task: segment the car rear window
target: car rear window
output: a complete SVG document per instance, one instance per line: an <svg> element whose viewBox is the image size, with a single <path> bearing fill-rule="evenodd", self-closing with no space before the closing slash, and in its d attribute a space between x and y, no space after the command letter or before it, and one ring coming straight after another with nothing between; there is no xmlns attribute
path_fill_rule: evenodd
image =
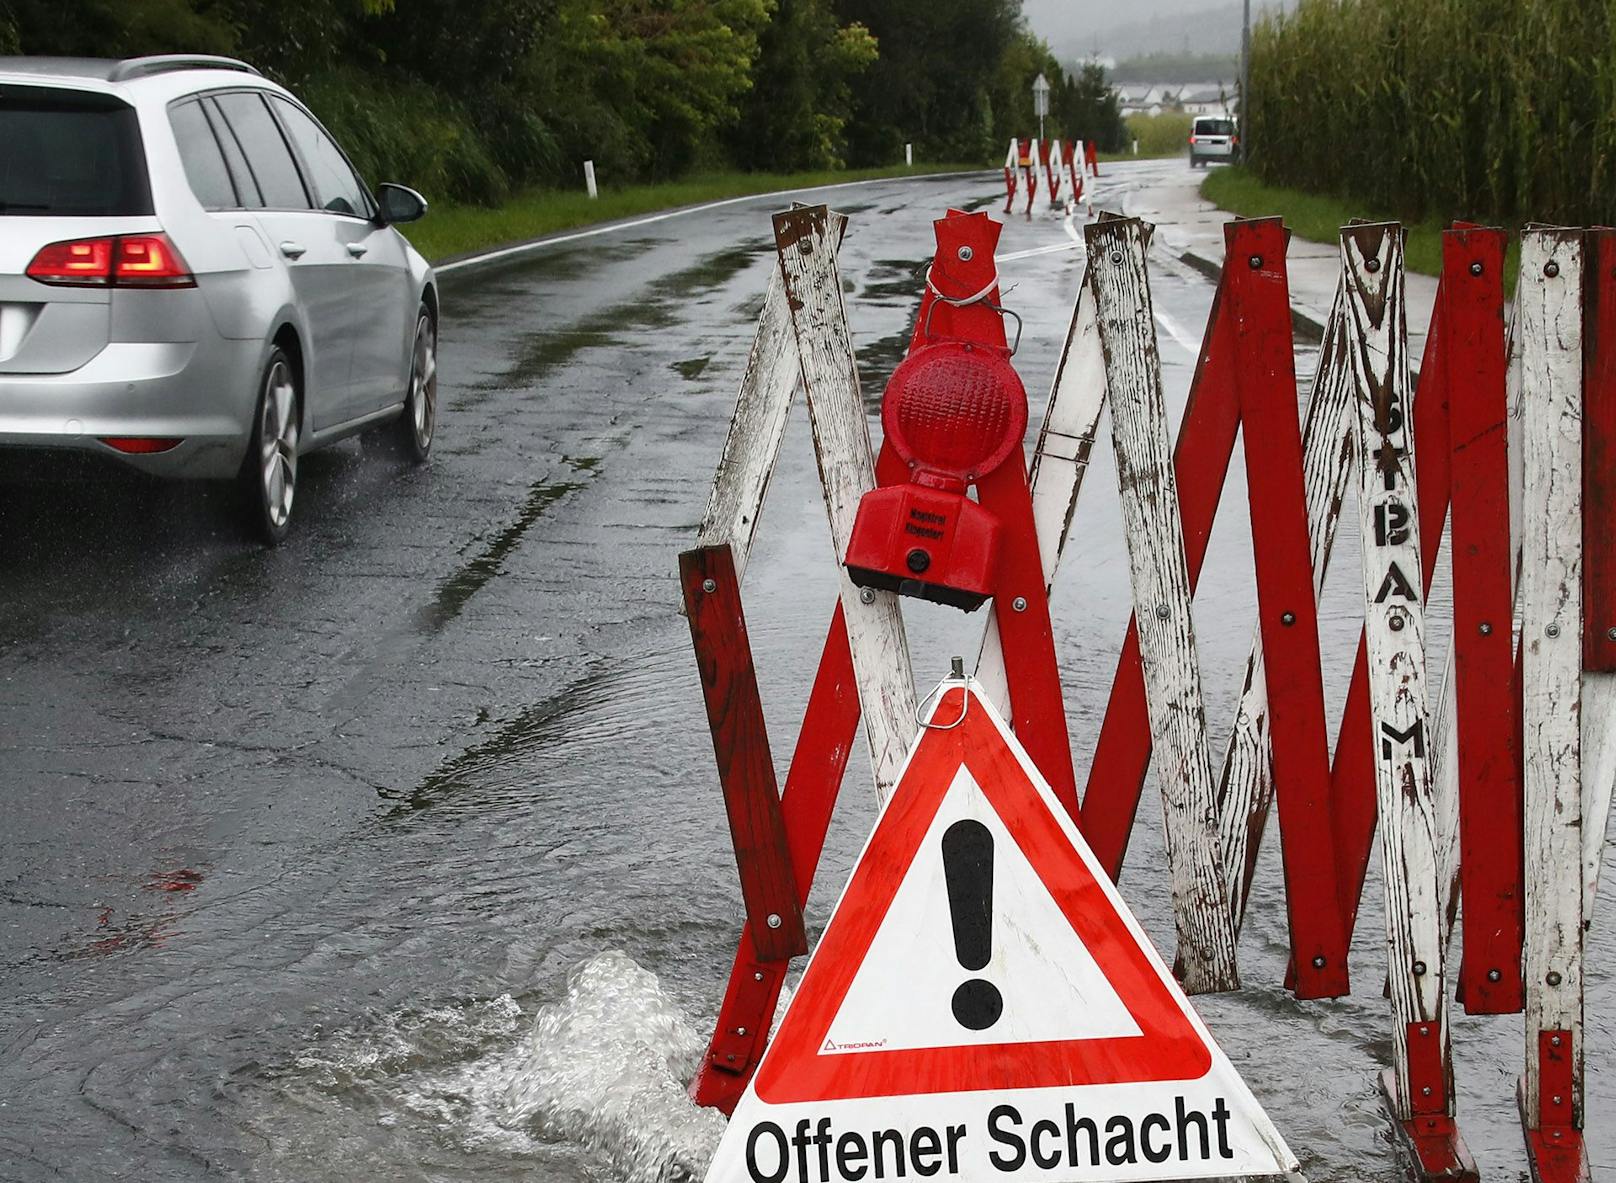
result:
<svg viewBox="0 0 1616 1183"><path fill-rule="evenodd" d="M153 210L142 143L135 110L113 97L57 88L0 85L0 216L117 216L150 215Z"/></svg>
<svg viewBox="0 0 1616 1183"><path fill-rule="evenodd" d="M1196 134L1205 135L1232 136L1235 132L1235 125L1233 120L1229 119L1203 118L1197 120L1195 126Z"/></svg>

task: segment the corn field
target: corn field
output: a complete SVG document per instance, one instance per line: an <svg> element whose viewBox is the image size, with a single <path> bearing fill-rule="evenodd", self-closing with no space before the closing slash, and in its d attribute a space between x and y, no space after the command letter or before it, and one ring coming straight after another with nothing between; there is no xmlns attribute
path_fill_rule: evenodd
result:
<svg viewBox="0 0 1616 1183"><path fill-rule="evenodd" d="M1248 127L1252 169L1266 182L1345 196L1409 219L1433 217L1511 224L1534 221L1580 224L1616 224L1616 0L1300 0L1293 12L1271 16L1254 28Z"/></svg>

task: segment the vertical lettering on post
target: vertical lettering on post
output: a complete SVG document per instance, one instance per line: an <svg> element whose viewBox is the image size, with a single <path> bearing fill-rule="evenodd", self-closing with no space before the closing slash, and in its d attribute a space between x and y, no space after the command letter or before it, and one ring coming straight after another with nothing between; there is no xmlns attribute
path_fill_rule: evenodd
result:
<svg viewBox="0 0 1616 1183"><path fill-rule="evenodd" d="M1386 917L1394 1023L1396 1117L1407 1123L1418 1113L1451 1113L1451 1068L1445 999L1436 809L1429 767L1423 601L1404 304L1402 230L1395 222L1348 227L1340 235L1350 356L1357 409L1369 697L1373 727L1381 855L1386 881ZM1441 1073L1417 1092L1411 1087L1409 1032L1415 1023L1436 1028Z"/></svg>

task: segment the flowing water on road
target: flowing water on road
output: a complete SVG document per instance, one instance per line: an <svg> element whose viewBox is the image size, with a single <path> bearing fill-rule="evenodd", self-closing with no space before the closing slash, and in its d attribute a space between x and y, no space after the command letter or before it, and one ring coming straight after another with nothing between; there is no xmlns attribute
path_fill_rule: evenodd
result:
<svg viewBox="0 0 1616 1183"><path fill-rule="evenodd" d="M101 477L0 485L0 731L6 738L0 908L0 1180L534 1180L663 1183L699 1177L724 1124L683 1093L710 1030L737 933L739 900L686 626L676 609L675 554L693 541L770 265L765 201L672 220L445 279L440 452L420 471L351 443L307 460L295 539L271 554L236 541L220 493ZM1349 1000L1298 1003L1281 989L1287 945L1276 841L1269 835L1241 948L1244 989L1197 1005L1316 1180L1398 1179L1375 1078L1390 1056L1377 879L1368 886ZM801 407L794 414L747 583L748 618L777 765L787 760L837 586ZM992 202L993 180L891 182L830 195L854 219L843 253L849 310L872 401L907 339L935 218L947 207ZM1090 757L1131 601L1109 443L1101 442L1090 468L1053 606L1078 767ZM1238 451L1195 608L1215 753L1227 735L1254 621L1243 466ZM1490 1179L1524 1170L1513 1101L1521 1023L1457 1016L1455 1030L1463 1128ZM1052 251L1003 263L1007 303L1027 319L1020 368L1040 415L1080 272L1079 251ZM1188 387L1213 288L1159 246L1152 263L1170 415L1176 423ZM1338 714L1361 617L1355 514L1350 502L1321 615L1331 714ZM1616 1022L1612 909L1602 905L1592 934L1588 1013L1590 1116L1610 1111ZM874 817L866 765L856 754L808 914L816 936ZM1158 802L1149 790L1121 886L1158 944L1171 942ZM927 687L974 646L981 618L917 604L909 609L917 676ZM1058 218L1010 221L1001 254L1066 242ZM1595 1124L1595 1165L1616 1166L1616 1132ZM1114 197L1166 174L1155 164L1123 172Z"/></svg>

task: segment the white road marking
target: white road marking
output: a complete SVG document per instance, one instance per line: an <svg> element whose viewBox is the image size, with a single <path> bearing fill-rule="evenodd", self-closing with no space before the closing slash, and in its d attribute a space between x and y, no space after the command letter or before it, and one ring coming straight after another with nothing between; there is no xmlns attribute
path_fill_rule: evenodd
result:
<svg viewBox="0 0 1616 1183"><path fill-rule="evenodd" d="M1192 335L1158 307L1154 309L1154 318L1160 326L1176 343L1186 350L1192 357L1198 357L1200 352L1200 341Z"/></svg>
<svg viewBox="0 0 1616 1183"><path fill-rule="evenodd" d="M901 177L877 178L755 194L720 200L575 232L513 245L434 267L436 273L443 274L499 259L600 235L633 229L667 220L751 201L758 201L806 193L833 190L908 179L942 179L985 175L998 170L983 170L979 172L965 172L926 174L911 178Z"/></svg>

